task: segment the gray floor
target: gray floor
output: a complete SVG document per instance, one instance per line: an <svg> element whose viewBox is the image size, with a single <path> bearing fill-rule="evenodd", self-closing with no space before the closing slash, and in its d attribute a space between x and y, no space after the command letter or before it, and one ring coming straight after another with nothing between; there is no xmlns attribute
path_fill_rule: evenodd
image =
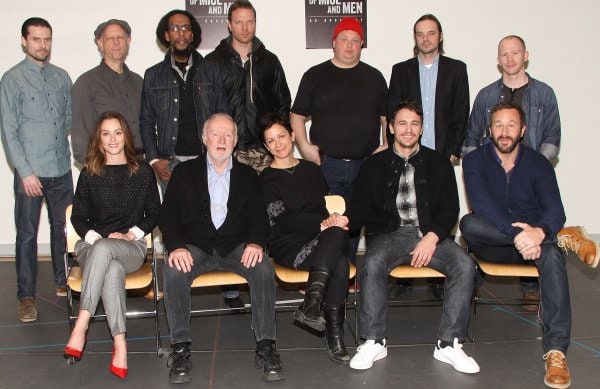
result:
<svg viewBox="0 0 600 389"><path fill-rule="evenodd" d="M476 326L469 331L476 341L465 344L465 350L477 360L481 367L481 374L471 375L457 373L450 366L433 360L432 355L441 310L440 306L396 307L390 309L388 332L388 358L375 363L372 369L361 372L330 362L324 349L324 340L293 325L290 311L277 313L279 348L285 368L285 381L264 383L253 366L254 345L249 314L231 314L193 318L193 383L194 388L303 388L333 385L345 388L385 388L394 385L409 388L543 388L544 365L541 356L541 330L536 321L536 314L525 311L520 306L498 305L479 305ZM49 262L41 262L38 277L39 319L33 323L23 324L16 318L17 302L15 298L14 262L0 262L0 287L3 291L0 303L0 388L74 387L99 388L114 387L159 388L169 387L166 357L158 358L154 347L153 322L148 319L129 320L128 325L129 375L124 382L109 373L111 342L107 327L103 322L93 323L88 334L88 344L81 362L69 367L61 356L69 331L65 307L67 299L54 296ZM600 277L598 270L587 268L570 255L568 264L573 310L572 341L568 356L573 388L600 388ZM482 296L519 297L516 279L488 279L481 291ZM194 294L193 307L222 306L222 298L213 290ZM425 285L418 283L406 298L431 298ZM298 292L278 290L278 299L299 298ZM163 344L168 345L166 321L163 313L160 318ZM128 304L142 307L150 302L140 297L128 298ZM346 341L352 355L355 350L353 338L347 330ZM348 320L354 323L354 310L348 310ZM247 301L248 293L242 293L242 298Z"/></svg>

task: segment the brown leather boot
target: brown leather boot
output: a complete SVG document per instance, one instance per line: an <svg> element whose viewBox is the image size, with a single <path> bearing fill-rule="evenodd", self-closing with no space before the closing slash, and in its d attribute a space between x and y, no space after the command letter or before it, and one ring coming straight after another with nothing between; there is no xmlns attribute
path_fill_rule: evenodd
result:
<svg viewBox="0 0 600 389"><path fill-rule="evenodd" d="M544 356L546 373L544 379L544 383L549 387L562 389L570 387L571 381L571 375L567 363L565 354L561 350L551 349Z"/></svg>
<svg viewBox="0 0 600 389"><path fill-rule="evenodd" d="M593 268L597 267L600 261L600 253L598 243L590 238L586 233L583 227L577 226L573 226L569 227L565 227L557 234L558 246L565 249L569 249L575 253L579 257L581 261Z"/></svg>

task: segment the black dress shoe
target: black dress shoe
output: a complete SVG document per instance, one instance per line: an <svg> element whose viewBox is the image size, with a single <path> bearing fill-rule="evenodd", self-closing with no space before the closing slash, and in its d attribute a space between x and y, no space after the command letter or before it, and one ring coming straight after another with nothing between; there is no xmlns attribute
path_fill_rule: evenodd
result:
<svg viewBox="0 0 600 389"><path fill-rule="evenodd" d="M224 301L227 306L232 309L240 309L245 308L245 305L239 296L231 298L225 297L224 296Z"/></svg>
<svg viewBox="0 0 600 389"><path fill-rule="evenodd" d="M169 380L171 384L181 384L190 382L192 378L191 371L192 366L191 353L187 345L176 348L171 354L170 354L167 361L167 365L170 369L169 374Z"/></svg>

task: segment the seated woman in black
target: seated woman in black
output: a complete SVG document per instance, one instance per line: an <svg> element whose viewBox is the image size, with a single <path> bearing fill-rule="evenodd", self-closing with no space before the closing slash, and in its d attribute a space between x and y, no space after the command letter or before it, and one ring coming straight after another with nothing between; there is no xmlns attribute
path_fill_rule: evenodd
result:
<svg viewBox="0 0 600 389"><path fill-rule="evenodd" d="M293 315L297 321L318 331L326 331L327 348L329 356L333 361L346 365L350 359L343 341L343 330L349 270L348 252L349 244L347 232L335 226L324 229L320 223L329 216L325 203L324 196L328 194L328 187L319 167L311 162L295 158L293 154L294 144L294 136L291 128L285 117L275 113L265 115L260 121L261 137L267 149L274 157L272 164L263 171L259 177L264 201L267 208L270 223L269 248L270 255L278 264L290 268L310 271L304 301Z"/></svg>
<svg viewBox="0 0 600 389"><path fill-rule="evenodd" d="M110 368L111 372L123 379L127 376L127 364L125 286L125 275L139 269L145 260L147 249L144 236L152 231L156 225L160 203L154 172L150 166L136 159L132 133L124 117L116 112L105 112L100 117L91 138L85 165L79 177L74 199L71 221L78 235L84 238L76 243L75 252L83 273L79 315L64 353L65 358L81 359L86 340L86 334L90 321L101 297L113 341L113 356Z"/></svg>

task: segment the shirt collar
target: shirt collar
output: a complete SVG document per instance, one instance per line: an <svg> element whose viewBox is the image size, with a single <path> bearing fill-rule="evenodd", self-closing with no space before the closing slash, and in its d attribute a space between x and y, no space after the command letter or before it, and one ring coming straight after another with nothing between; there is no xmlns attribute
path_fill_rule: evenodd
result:
<svg viewBox="0 0 600 389"><path fill-rule="evenodd" d="M45 61L43 65L40 66L37 62L28 56L26 56L25 61L28 67L34 70L39 71L43 70L48 66L49 62L47 61Z"/></svg>
<svg viewBox="0 0 600 389"><path fill-rule="evenodd" d="M439 53L434 59L434 60L432 63L433 66L432 66L429 68L436 67L439 61ZM422 61L421 57L420 57L417 55L418 62L420 67L425 67L425 65Z"/></svg>
<svg viewBox="0 0 600 389"><path fill-rule="evenodd" d="M207 167L208 171L216 176L222 176L230 172L232 168L232 164L233 158L229 157L227 165L223 173L219 174L216 171L213 163L211 162L209 157L207 156L206 161L207 159Z"/></svg>
<svg viewBox="0 0 600 389"><path fill-rule="evenodd" d="M392 147L394 154L402 159L407 161L409 160L417 154L420 150L420 144L417 144L417 148L406 158L402 155L397 152L393 146Z"/></svg>

